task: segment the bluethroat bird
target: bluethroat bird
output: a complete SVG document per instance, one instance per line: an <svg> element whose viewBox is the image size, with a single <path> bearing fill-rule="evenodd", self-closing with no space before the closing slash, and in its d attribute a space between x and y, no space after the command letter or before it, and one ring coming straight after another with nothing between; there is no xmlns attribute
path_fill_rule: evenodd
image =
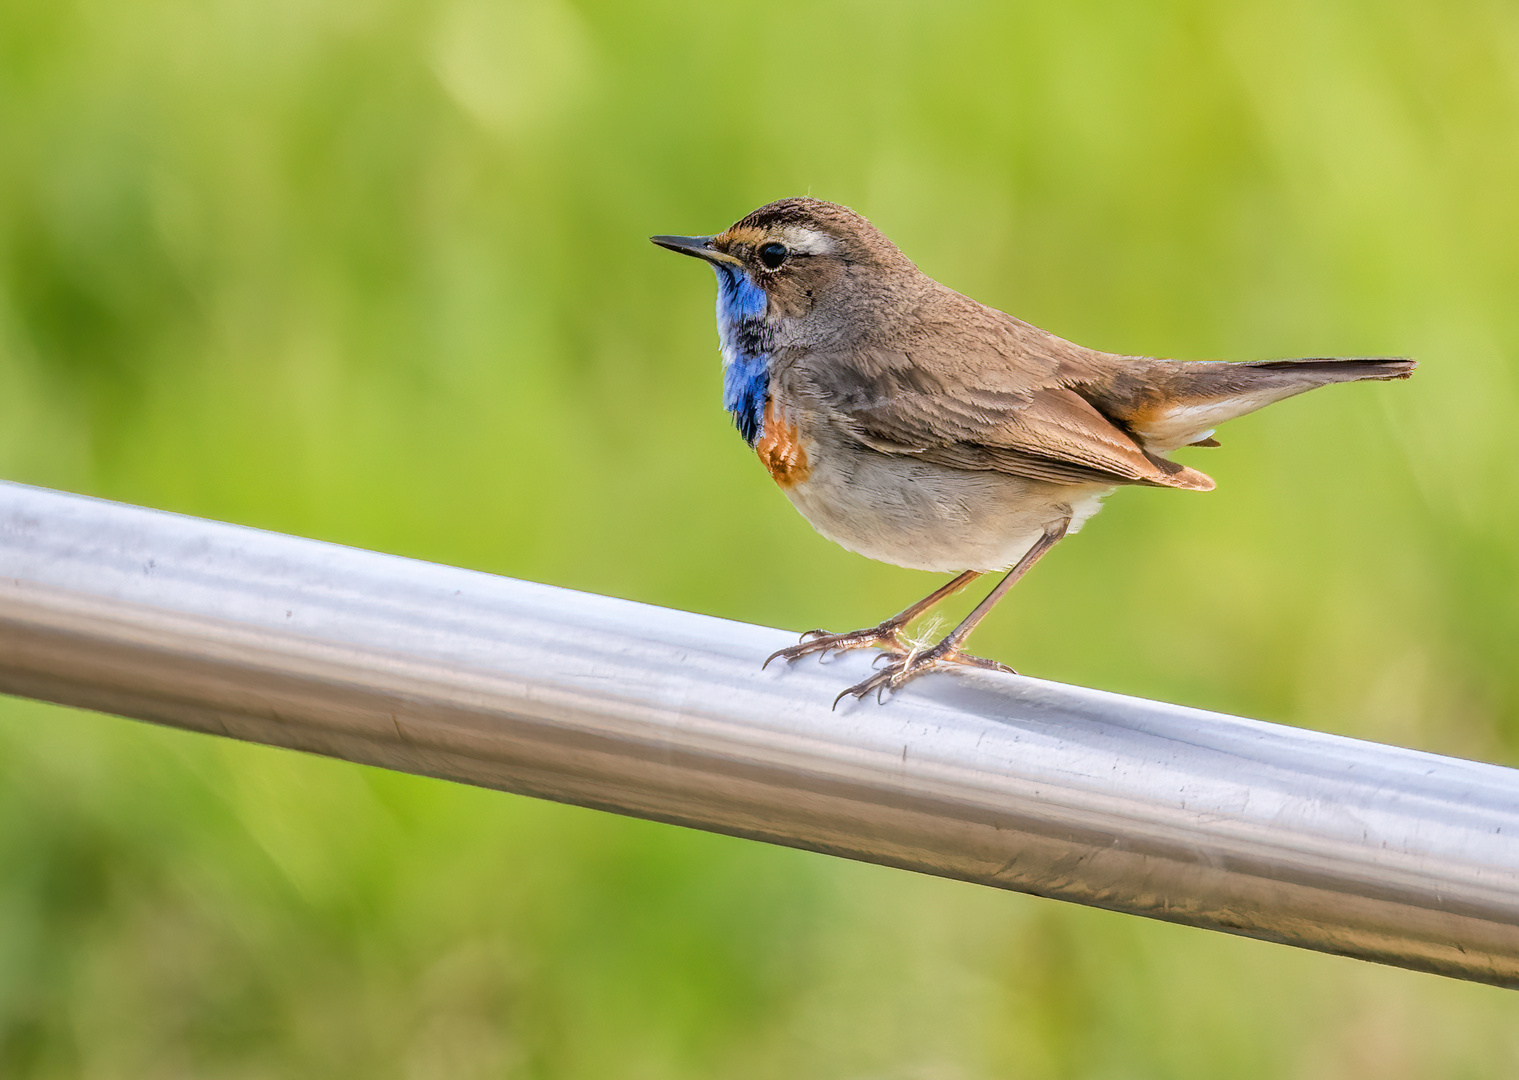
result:
<svg viewBox="0 0 1519 1080"><path fill-rule="evenodd" d="M1119 484L1210 491L1214 480L1163 455L1184 446L1218 446L1212 435L1218 424L1327 383L1408 378L1416 363L1404 358L1312 358L1247 362L1181 361L1112 354L1084 348L956 292L928 277L866 219L846 207L811 198L788 198L763 206L715 236L651 236L656 245L704 260L715 269L724 402L739 432L790 500L821 534L851 550L894 565L958 575L931 594L876 626L838 635L815 629L765 662L870 646L883 650L887 664L838 696L882 694L927 671L956 664L1012 672L1006 665L962 652L966 637L1008 591L1058 540L1077 531ZM903 636L907 625L986 572L1008 572L966 618L938 643L923 649Z"/></svg>

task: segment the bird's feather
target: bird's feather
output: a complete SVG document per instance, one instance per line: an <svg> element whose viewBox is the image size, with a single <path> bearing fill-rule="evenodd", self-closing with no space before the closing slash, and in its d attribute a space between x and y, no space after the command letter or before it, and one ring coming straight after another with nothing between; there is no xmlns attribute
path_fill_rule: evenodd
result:
<svg viewBox="0 0 1519 1080"><path fill-rule="evenodd" d="M1081 348L945 289L901 324L894 340L833 351L814 348L779 357L788 381L860 443L882 453L906 455L960 469L997 471L1056 484L1132 484L1210 490L1214 483L1203 474L1147 452L1128 432L1100 411L1072 386L1102 377L1100 359L1119 360ZM952 320L962 327L973 322L976 333L943 334L941 323Z"/></svg>

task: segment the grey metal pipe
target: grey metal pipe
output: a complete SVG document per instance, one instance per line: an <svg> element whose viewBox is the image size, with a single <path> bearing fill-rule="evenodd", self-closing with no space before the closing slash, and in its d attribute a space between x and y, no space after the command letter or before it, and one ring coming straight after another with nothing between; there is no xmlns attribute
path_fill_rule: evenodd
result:
<svg viewBox="0 0 1519 1080"><path fill-rule="evenodd" d="M864 675L863 655L760 671L761 658L794 639L790 633L14 484L0 483L0 691L828 853L1499 985L1519 986L1519 771L987 671L921 678L882 707L869 700L829 708L838 689Z"/></svg>

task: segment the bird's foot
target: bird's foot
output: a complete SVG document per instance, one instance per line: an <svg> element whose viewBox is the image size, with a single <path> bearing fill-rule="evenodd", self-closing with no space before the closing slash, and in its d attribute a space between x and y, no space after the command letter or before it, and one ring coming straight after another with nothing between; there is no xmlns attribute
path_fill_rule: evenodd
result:
<svg viewBox="0 0 1519 1080"><path fill-rule="evenodd" d="M1000 662L961 652L946 641L926 649L914 649L893 657L891 661L870 677L840 693L834 703L834 708L846 695L860 699L872 692L876 693L878 702L884 704L884 696L888 691L893 692L912 679L931 670L954 666L966 666L1014 674L1014 669Z"/></svg>
<svg viewBox="0 0 1519 1080"><path fill-rule="evenodd" d="M821 629L810 630L802 635L799 644L778 650L770 655L762 666L762 670L778 658L790 662L806 655L874 647L893 657L905 657L913 650L902 637L900 626L889 620L877 626L845 633L831 633Z"/></svg>

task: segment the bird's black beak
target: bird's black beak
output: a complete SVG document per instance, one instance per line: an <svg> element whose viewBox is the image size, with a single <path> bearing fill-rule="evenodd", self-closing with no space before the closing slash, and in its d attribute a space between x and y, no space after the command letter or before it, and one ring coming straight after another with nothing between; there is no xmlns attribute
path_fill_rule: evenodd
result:
<svg viewBox="0 0 1519 1080"><path fill-rule="evenodd" d="M713 263L728 263L737 265L739 261L732 256L712 246L714 236L693 236L658 235L650 237L651 243L682 254L700 258Z"/></svg>

